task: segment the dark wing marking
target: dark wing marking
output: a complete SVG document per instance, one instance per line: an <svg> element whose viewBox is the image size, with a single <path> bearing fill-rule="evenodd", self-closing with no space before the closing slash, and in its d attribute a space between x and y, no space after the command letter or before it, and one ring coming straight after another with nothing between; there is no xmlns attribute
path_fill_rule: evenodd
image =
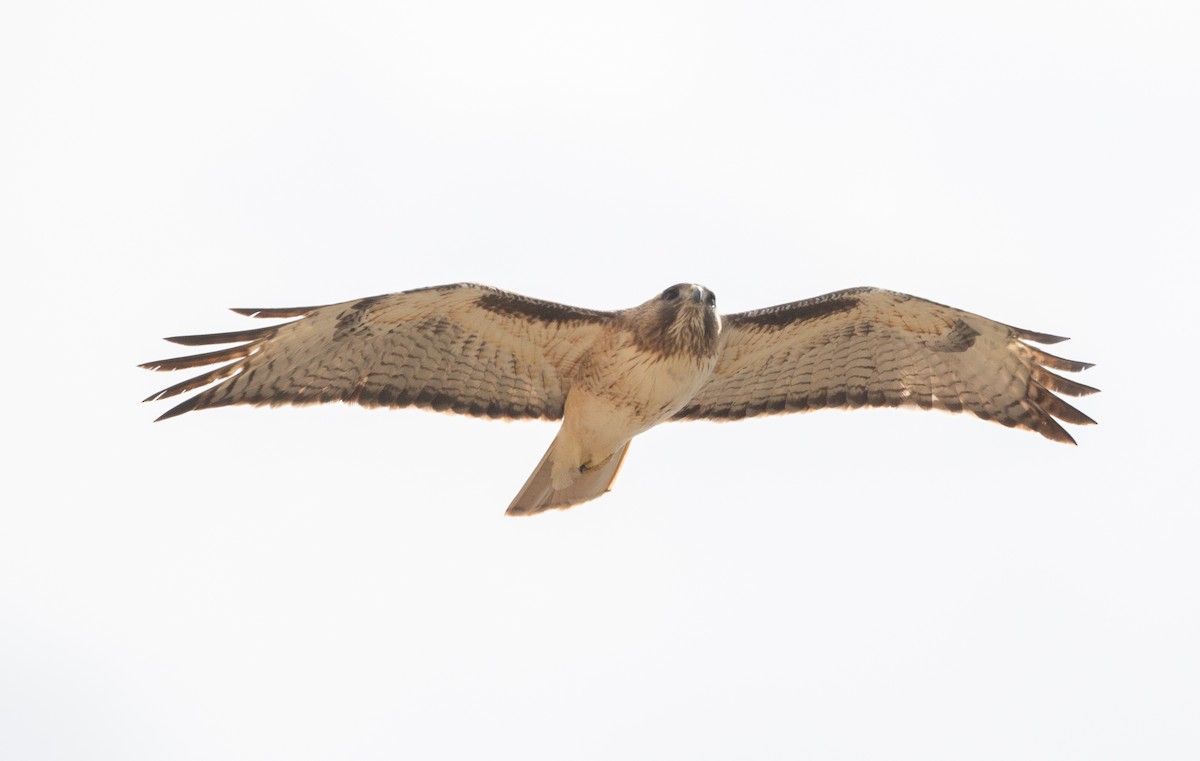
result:
<svg viewBox="0 0 1200 761"><path fill-rule="evenodd" d="M576 364L612 318L611 313L570 307L470 283L420 289L324 306L287 309L234 309L241 314L257 317L301 319L278 325L226 333L168 338L186 346L237 343L231 348L143 364L151 370L171 370L231 362L152 395L147 401L162 399L222 381L165 412L159 420L194 410L236 404L273 405L342 401L371 406L415 406L489 417L559 419Z"/></svg>
<svg viewBox="0 0 1200 761"><path fill-rule="evenodd" d="M1033 430L1053 440L1074 443L1072 438L1055 419L1085 425L1095 422L1052 393L1081 396L1098 390L1052 373L1047 368L1076 372L1092 365L1059 358L1024 342L1054 343L1066 339L1014 328L979 316L919 298L880 289L858 288L828 294L812 299L724 317L720 360L712 376L675 419L735 419L764 414L802 411L826 407L903 406L971 412L981 418Z"/></svg>

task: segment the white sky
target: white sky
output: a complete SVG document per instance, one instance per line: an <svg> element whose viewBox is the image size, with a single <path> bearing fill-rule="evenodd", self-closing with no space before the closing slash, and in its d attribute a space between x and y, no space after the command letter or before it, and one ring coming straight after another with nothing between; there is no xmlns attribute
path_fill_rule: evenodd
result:
<svg viewBox="0 0 1200 761"><path fill-rule="evenodd" d="M1200 570L1193 384L1200 213L1200 8L1195 2L1039 3L254 3L10 3L0 15L0 243L6 311L4 503L0 511L0 757L7 759L904 759L1192 759L1200 757ZM151 425L166 407L137 401L174 380L134 365L180 352L159 337L248 326L223 307L321 303L467 279L586 307L628 307L681 280L708 284L728 312L864 284L900 289L1033 329L1076 337L1055 352L1099 364L1080 379L1105 391L1079 403L1101 426L1075 430L1077 449L964 417L903 411L827 412L738 423L665 425L636 440L614 491L594 504L529 520L504 519L502 512L554 436L552 424L487 422L417 411L220 409Z"/></svg>

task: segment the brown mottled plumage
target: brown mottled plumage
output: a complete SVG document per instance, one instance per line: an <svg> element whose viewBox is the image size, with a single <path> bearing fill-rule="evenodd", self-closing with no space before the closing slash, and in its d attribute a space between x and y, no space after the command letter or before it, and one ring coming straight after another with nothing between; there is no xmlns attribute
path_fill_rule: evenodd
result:
<svg viewBox="0 0 1200 761"><path fill-rule="evenodd" d="M703 419L724 420L829 407L903 406L971 412L981 418L1036 431L1053 440L1074 443L1056 419L1080 425L1095 422L1054 395L1081 396L1097 390L1050 372L1083 370L1092 365L1056 357L1028 345L1066 340L1019 329L923 299L875 288L849 289L798 302L720 317L711 290L683 283L636 307L614 312L595 311L530 298L485 286L458 283L318 307L233 310L252 317L302 319L258 329L167 339L188 346L234 343L230 348L142 365L158 371L229 363L153 395L147 401L163 399L221 381L163 413L160 420L194 410L236 404L273 405L344 401L369 406L414 406L496 418L564 419L559 434L508 510L510 514L527 514L587 501L609 490L632 437L665 420Z"/></svg>

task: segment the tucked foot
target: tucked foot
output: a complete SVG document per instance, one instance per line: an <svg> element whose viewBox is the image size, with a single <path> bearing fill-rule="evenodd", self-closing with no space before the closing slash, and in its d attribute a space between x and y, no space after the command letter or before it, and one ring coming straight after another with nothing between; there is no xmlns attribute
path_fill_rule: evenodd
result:
<svg viewBox="0 0 1200 761"><path fill-rule="evenodd" d="M583 474L593 472L602 468L612 460L613 455L610 455L598 463L590 461L581 464L578 469L579 474Z"/></svg>

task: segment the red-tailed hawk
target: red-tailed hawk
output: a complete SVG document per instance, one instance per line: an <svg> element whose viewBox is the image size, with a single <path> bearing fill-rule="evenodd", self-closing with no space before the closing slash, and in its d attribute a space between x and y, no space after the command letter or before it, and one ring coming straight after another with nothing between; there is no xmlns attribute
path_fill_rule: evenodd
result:
<svg viewBox="0 0 1200 761"><path fill-rule="evenodd" d="M237 344L231 348L143 364L156 371L229 363L155 394L145 401L167 398L218 382L167 411L159 420L194 410L237 404L269 405L349 402L369 406L420 407L494 418L563 420L559 433L507 511L521 516L586 502L609 490L633 437L666 420L724 420L829 407L902 406L970 412L983 419L1032 430L1056 441L1075 443L1055 418L1075 425L1095 422L1053 394L1080 396L1097 390L1049 371L1080 371L1092 365L1056 357L1026 343L1055 343L1066 339L1019 329L917 297L875 288L856 288L749 312L719 316L713 292L694 284L674 285L640 306L613 312L591 310L530 298L482 285L452 284L316 307L233 310L251 317L301 319L245 331L167 338L182 345Z"/></svg>

